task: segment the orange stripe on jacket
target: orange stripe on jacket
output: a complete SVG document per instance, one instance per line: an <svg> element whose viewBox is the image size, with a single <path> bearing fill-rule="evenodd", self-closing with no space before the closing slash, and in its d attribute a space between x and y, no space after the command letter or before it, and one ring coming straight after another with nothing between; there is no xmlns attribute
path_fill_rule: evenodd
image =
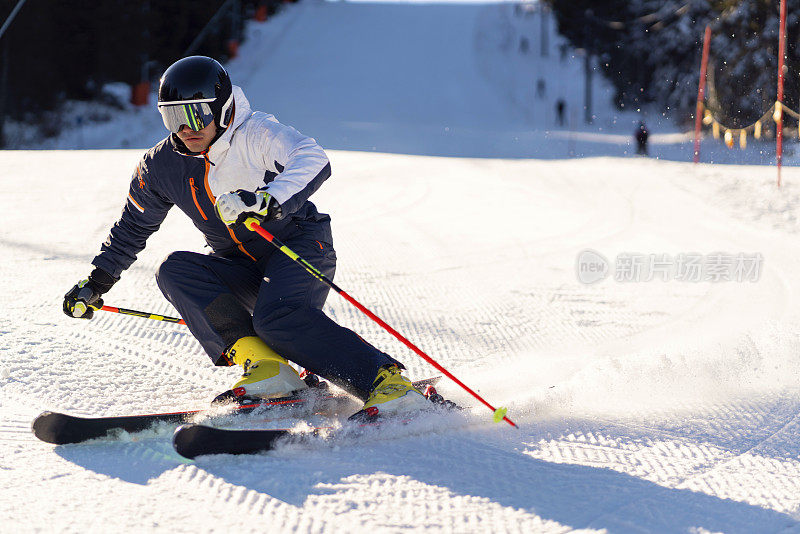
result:
<svg viewBox="0 0 800 534"><path fill-rule="evenodd" d="M135 201L131 194L128 195L128 200L142 213L144 213L144 208Z"/></svg>

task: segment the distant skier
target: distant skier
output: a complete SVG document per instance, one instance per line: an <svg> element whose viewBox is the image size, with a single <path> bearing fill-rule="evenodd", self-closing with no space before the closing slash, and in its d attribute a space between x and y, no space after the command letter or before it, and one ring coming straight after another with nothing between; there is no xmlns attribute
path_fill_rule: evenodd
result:
<svg viewBox="0 0 800 534"><path fill-rule="evenodd" d="M634 134L637 145L637 154L644 155L648 155L648 141L649 133L645 124L643 121L640 121L638 126Z"/></svg>
<svg viewBox="0 0 800 534"><path fill-rule="evenodd" d="M329 290L265 240L241 224L249 215L260 219L266 229L331 279L336 265L329 216L319 212L308 199L332 173L328 158L316 141L277 121L272 115L252 110L240 87L232 85L227 72L215 59L193 55L170 65L159 82L158 109L170 135L145 153L135 170L124 209L93 262L95 269L64 296L63 309L68 316L90 319L102 305L102 297L135 260L149 236L159 228L173 204L178 206L204 235L213 252L206 254L184 251L172 252L157 269L156 280L166 299L174 305L215 365L242 365L244 372L225 397L279 397L307 387L287 359L343 387L383 413L427 407L427 400L401 373L403 366L321 312Z"/></svg>
<svg viewBox="0 0 800 534"><path fill-rule="evenodd" d="M556 103L556 108L557 126L565 126L565 112L566 104L563 99L558 99Z"/></svg>

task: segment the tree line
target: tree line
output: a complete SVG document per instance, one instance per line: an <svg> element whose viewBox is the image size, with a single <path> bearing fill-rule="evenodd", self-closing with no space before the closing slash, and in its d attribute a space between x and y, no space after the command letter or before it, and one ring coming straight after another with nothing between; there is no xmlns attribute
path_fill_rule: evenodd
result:
<svg viewBox="0 0 800 534"><path fill-rule="evenodd" d="M707 103L714 114L726 127L737 128L751 124L770 108L776 99L777 83L779 16L779 0L606 0L602 3L591 0L547 0L555 12L560 32L575 46L591 54L615 88L617 107L636 109L645 104L656 104L665 113L681 121L690 122L695 110L703 35L707 24L711 25L712 34L708 72ZM788 0L786 67L784 103L797 111L800 88L800 59L796 45L800 39L800 0Z"/></svg>
<svg viewBox="0 0 800 534"><path fill-rule="evenodd" d="M268 16L276 12L283 3L279 0L146 0L132 2L128 0L61 0L57 2L28 0L22 7L0 41L0 113L19 121L34 122L49 111L56 109L66 100L90 100L100 98L103 85L109 82L124 82L133 86L145 80L154 80L170 64L181 57L202 31L206 30L192 52L224 60L234 52L230 41L241 41L244 21L257 15ZM0 0L0 21L5 21L19 0Z"/></svg>

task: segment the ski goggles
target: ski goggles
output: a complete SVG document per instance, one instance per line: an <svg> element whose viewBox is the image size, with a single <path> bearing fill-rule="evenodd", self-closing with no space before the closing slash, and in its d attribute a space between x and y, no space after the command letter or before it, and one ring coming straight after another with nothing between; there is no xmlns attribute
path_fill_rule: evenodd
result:
<svg viewBox="0 0 800 534"><path fill-rule="evenodd" d="M215 101L211 99L207 101L198 101L166 102L157 104L163 120L164 124L169 131L175 133L179 132L183 125L187 125L191 130L198 131L206 127L214 121L214 116L209 103Z"/></svg>

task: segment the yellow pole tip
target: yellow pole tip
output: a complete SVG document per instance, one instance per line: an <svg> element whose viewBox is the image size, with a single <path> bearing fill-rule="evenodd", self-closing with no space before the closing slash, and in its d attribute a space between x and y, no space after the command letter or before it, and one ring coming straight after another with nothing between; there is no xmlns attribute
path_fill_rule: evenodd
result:
<svg viewBox="0 0 800 534"><path fill-rule="evenodd" d="M493 421L496 423L502 422L508 412L507 408L501 407L495 410L493 414Z"/></svg>

